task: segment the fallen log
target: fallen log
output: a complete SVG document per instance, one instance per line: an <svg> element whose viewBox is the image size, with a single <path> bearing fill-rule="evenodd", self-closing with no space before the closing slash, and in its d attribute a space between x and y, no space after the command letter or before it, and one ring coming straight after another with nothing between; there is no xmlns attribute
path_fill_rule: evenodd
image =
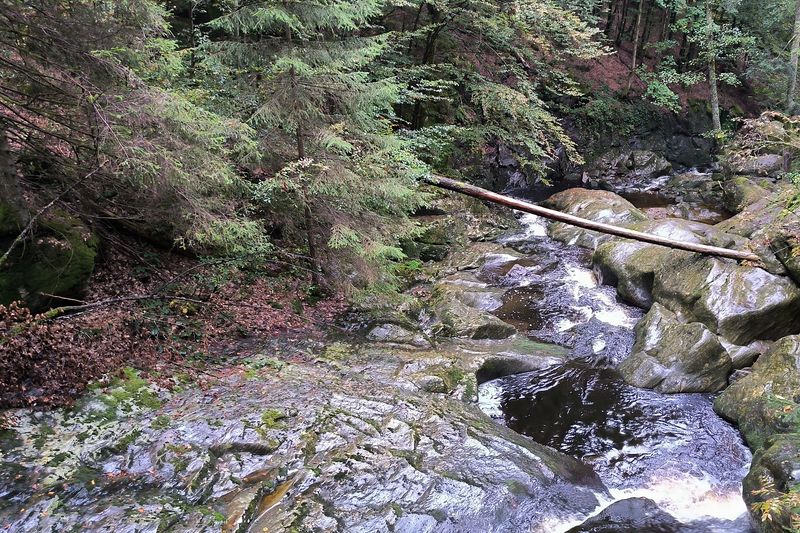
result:
<svg viewBox="0 0 800 533"><path fill-rule="evenodd" d="M620 237L681 250L761 264L763 260L757 255L752 253L707 245L679 241L622 227L597 222L543 207L489 191L485 189L462 182L440 176L431 176L423 180L428 184L505 206L516 210L541 216L548 219L561 222L578 227Z"/></svg>

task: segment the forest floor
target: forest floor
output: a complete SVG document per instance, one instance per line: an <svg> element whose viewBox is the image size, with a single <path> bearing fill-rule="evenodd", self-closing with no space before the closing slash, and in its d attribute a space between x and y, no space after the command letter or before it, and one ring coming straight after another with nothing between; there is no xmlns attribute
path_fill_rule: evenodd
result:
<svg viewBox="0 0 800 533"><path fill-rule="evenodd" d="M250 271L233 268L224 261L206 262L155 249L150 246L128 240L116 239L104 249L104 256L93 276L84 300L63 303L77 308L53 320L45 321L20 308L0 308L0 331L26 330L26 335L9 335L9 340L0 349L18 354L0 375L0 405L7 407L68 405L81 395L92 381L110 381L125 367L134 367L152 381L166 387L188 378L201 384L212 375L216 376L233 359L247 358L252 339L299 336L305 339L319 337L348 306L341 297L318 298L309 290L310 284L288 264L265 263ZM213 374L206 369L215 367Z"/></svg>

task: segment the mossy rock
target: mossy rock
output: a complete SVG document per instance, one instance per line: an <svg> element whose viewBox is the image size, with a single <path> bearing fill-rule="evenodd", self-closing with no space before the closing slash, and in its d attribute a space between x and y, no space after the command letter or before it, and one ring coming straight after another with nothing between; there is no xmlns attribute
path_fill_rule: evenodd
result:
<svg viewBox="0 0 800 533"><path fill-rule="evenodd" d="M39 312L50 305L53 298L41 293L72 298L82 296L89 278L93 271L100 242L80 220L62 211L54 211L40 221L36 236L25 247L21 247L12 259L9 266L0 274L0 304L7 304L15 300L23 300L32 309Z"/></svg>
<svg viewBox="0 0 800 533"><path fill-rule="evenodd" d="M762 524L761 531L773 533L789 530L782 527L789 523L797 498L792 492L800 482L800 375L800 334L781 339L756 361L750 374L734 383L715 400L714 407L719 414L737 425L754 454L751 470L744 482L744 498L751 508L755 522ZM767 502L770 508L788 507L788 513L775 513L775 520L763 522L759 504Z"/></svg>
<svg viewBox="0 0 800 533"><path fill-rule="evenodd" d="M752 181L747 176L736 176L723 182L723 200L725 208L734 213L739 213L749 206L758 202L770 194L768 191Z"/></svg>
<svg viewBox="0 0 800 533"><path fill-rule="evenodd" d="M468 290L466 286L453 283L440 283L434 289L431 300L431 308L440 322L436 332L439 336L448 337L467 337L478 340L483 339L504 339L516 334L516 328L485 311L475 307L481 299L471 298L476 292ZM477 289L478 294L483 292Z"/></svg>
<svg viewBox="0 0 800 533"><path fill-rule="evenodd" d="M800 434L784 434L773 437L766 443L766 447L758 450L754 456L751 468L743 483L743 493L746 502L751 509L762 533L783 533L794 530L791 526L798 521L797 510L798 496L795 488L800 484ZM764 520L762 507L770 509L771 519Z"/></svg>
<svg viewBox="0 0 800 533"><path fill-rule="evenodd" d="M664 393L697 392L715 392L727 385L727 378L732 369L731 359L715 335L705 325L695 322L686 324L679 321L675 314L655 303L651 310L636 327L636 339L631 355L620 364L619 371L627 382L637 387L652 388Z"/></svg>
<svg viewBox="0 0 800 533"><path fill-rule="evenodd" d="M7 237L12 238L16 236L22 229L23 224L15 208L6 202L0 201L0 238Z"/></svg>
<svg viewBox="0 0 800 533"><path fill-rule="evenodd" d="M681 251L635 241L615 238L600 245L595 252L593 262L596 270L601 276L604 283L616 286L620 297L632 304L647 310L653 303L653 288L656 274L662 269L666 271L663 275L669 275L673 263L679 259L691 256L689 252ZM724 247L744 248L745 239L738 236L726 234L712 226L697 222L671 218L667 219L638 222L627 225L632 229L642 232L684 242L714 245Z"/></svg>
<svg viewBox="0 0 800 533"><path fill-rule="evenodd" d="M455 217L449 216L435 216L419 217L422 231L418 236L413 239L404 240L401 244L404 253L411 258L418 258L424 261L432 261L436 262L443 261L449 254L453 247L463 244L463 235L466 229L462 221Z"/></svg>
<svg viewBox="0 0 800 533"><path fill-rule="evenodd" d="M772 228L768 228L759 232L765 234L769 241L769 247L784 266L789 274L796 283L800 286L800 223L792 221L786 224L776 225Z"/></svg>
<svg viewBox="0 0 800 533"><path fill-rule="evenodd" d="M800 433L800 398L798 394L800 390L800 334L783 338L775 343L771 349L756 361L750 374L727 388L716 400L714 404L715 410L722 416L738 425L751 449L762 448L772 435L786 433Z"/></svg>
<svg viewBox="0 0 800 533"><path fill-rule="evenodd" d="M687 322L700 322L730 343L743 346L757 340L775 340L800 330L800 290L788 277L775 275L756 267L737 264L733 261L701 256L693 254L674 260L656 273L653 291L653 299L680 316Z"/></svg>
<svg viewBox="0 0 800 533"><path fill-rule="evenodd" d="M632 223L649 220L647 216L628 201L616 194L608 191L593 190L574 188L555 194L543 203L543 206L594 221L609 224L626 226ZM571 244L575 244L587 248L594 249L601 243L611 239L611 236L569 225L558 221L549 227L549 234L554 239Z"/></svg>

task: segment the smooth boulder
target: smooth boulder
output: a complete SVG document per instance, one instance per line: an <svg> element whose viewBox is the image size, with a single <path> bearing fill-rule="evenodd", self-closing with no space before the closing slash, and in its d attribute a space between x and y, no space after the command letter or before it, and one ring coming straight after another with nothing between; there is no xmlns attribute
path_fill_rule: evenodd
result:
<svg viewBox="0 0 800 533"><path fill-rule="evenodd" d="M594 254L593 261L595 269L600 275L604 283L616 286L619 294L623 299L641 308L649 309L653 302L653 288L656 272L674 262L676 258L687 257L691 253L627 239L614 238L600 244ZM631 229L679 241L700 244L714 244L720 246L730 246L737 242L737 237L725 234L706 224L684 220L667 218L660 220L651 220L633 223L628 225Z"/></svg>
<svg viewBox="0 0 800 533"><path fill-rule="evenodd" d="M752 372L726 389L715 401L715 408L723 417L736 423L742 432L749 446L754 449L762 447L767 439L775 434L793 432L800 429L800 418L795 422L796 409L800 409L800 399L797 395L800 390L800 334L781 339L754 363Z"/></svg>
<svg viewBox="0 0 800 533"><path fill-rule="evenodd" d="M431 308L438 322L434 328L435 334L445 337L467 337L478 340L483 339L504 339L516 334L516 328L489 313L486 309L494 308L497 297L495 293L478 283L461 280L457 282L444 282L439 284L434 288L431 299Z"/></svg>
<svg viewBox="0 0 800 533"><path fill-rule="evenodd" d="M680 533L686 531L686 526L664 511L651 499L638 497L616 501L604 509L600 513L589 518L580 525L568 530L567 533L624 533L637 532L660 533Z"/></svg>
<svg viewBox="0 0 800 533"><path fill-rule="evenodd" d="M745 345L755 340L773 340L800 331L800 289L787 277L772 274L760 268L708 256L693 255L676 261L667 269L661 269L655 278L653 297L667 308L680 315L688 322L700 322L732 344Z"/></svg>
<svg viewBox="0 0 800 533"><path fill-rule="evenodd" d="M555 194L542 204L546 207L597 222L621 226L647 220L647 216L628 201L614 193L607 191L574 188ZM574 244L594 250L599 244L612 238L611 236L565 224L558 221L549 227L549 236L564 243Z"/></svg>
<svg viewBox="0 0 800 533"><path fill-rule="evenodd" d="M57 210L40 219L35 239L17 248L0 274L0 304L4 305L19 299L35 312L45 310L61 297L72 299L83 297L89 278L94 270L95 262L99 249L99 240L81 220L61 210Z"/></svg>
<svg viewBox="0 0 800 533"><path fill-rule="evenodd" d="M631 354L619 365L618 369L628 384L644 388L652 388L664 393L699 392L715 392L727 386L727 378L732 369L732 363L728 353L713 333L705 325L695 322L682 324L675 314L658 304L654 304L646 316L635 328L636 340Z"/></svg>
<svg viewBox="0 0 800 533"><path fill-rule="evenodd" d="M735 382L715 400L714 407L718 413L738 426L749 446L755 453L750 472L744 481L744 496L757 523L765 524L760 531L768 533L782 532L791 522L791 513L774 513L774 519L765 521L759 504L765 504L773 509L791 509L792 496L789 491L800 483L800 380L800 334L781 339L756 361L750 374Z"/></svg>

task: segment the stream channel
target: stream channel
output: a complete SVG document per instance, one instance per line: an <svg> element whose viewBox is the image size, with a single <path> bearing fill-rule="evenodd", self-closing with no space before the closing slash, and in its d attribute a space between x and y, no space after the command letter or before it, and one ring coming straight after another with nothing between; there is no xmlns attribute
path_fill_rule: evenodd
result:
<svg viewBox="0 0 800 533"><path fill-rule="evenodd" d="M628 386L613 368L633 347L633 329L643 311L620 302L613 287L601 285L591 267L591 252L557 242L547 236L547 221L534 215L524 214L520 218L523 230L500 241L524 255L524 259L488 261L480 273L483 282L510 289L493 313L533 340L567 347L572 351L568 360L539 370L486 381L478 386L481 409L502 424L543 444L580 459L593 467L615 499L603 502L597 512L614 501L634 497L648 498L684 525L675 531L750 532L751 528L742 496L742 481L752 459L737 430L713 413L711 394L664 394ZM553 531L563 531L580 523L553 524Z"/></svg>

